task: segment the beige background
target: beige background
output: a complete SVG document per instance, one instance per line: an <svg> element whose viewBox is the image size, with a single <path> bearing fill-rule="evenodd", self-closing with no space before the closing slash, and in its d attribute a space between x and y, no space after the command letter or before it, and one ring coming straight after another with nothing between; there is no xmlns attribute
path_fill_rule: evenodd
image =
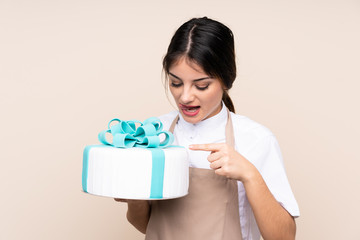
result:
<svg viewBox="0 0 360 240"><path fill-rule="evenodd" d="M276 135L281 145L290 182L301 209L301 216L297 221L298 230L297 239L360 239L358 224L360 193L359 129L360 49L360 2L348 0L324 1L315 0L297 1L220 1L110 1L61 0L56 1L34 0L0 0L0 144L1 148L0 189L0 239L144 239L125 220L125 206L110 199L83 194L81 188L82 152L85 145L97 143L97 133L105 128L108 121L114 117L143 120L148 117L163 114L173 109L165 96L161 79L161 61L173 32L180 24L192 17L208 16L223 22L232 29L236 37L238 78L231 92L238 113L246 115L270 128Z"/></svg>

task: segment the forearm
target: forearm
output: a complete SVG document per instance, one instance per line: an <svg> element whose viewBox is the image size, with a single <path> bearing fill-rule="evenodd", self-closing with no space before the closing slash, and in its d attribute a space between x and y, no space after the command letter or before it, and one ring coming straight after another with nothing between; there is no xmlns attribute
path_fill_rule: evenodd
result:
<svg viewBox="0 0 360 240"><path fill-rule="evenodd" d="M295 222L292 216L278 203L269 190L260 173L256 170L248 180L244 182L244 186L246 191L247 197L251 206L260 231L264 239L266 240L277 239L275 240L288 239L295 239L296 227Z"/></svg>
<svg viewBox="0 0 360 240"><path fill-rule="evenodd" d="M129 201L128 204L127 218L128 220L136 229L145 234L150 215L150 206L148 202L149 201L144 201L137 200L133 201Z"/></svg>

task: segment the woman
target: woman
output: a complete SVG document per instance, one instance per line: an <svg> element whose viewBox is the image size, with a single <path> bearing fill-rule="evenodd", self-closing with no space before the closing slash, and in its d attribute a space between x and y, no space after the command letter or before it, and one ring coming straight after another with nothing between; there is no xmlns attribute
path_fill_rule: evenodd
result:
<svg viewBox="0 0 360 240"><path fill-rule="evenodd" d="M236 76L236 71L233 34L230 29L218 22L205 17L192 19L181 26L174 34L163 62L164 69L171 93L179 109L161 117L164 127L174 132L175 143L189 148L190 174L189 196L177 199L151 202L143 201L128 201L127 218L137 229L146 234L146 239L259 239L261 234L264 239L294 239L296 228L294 218L299 215L298 207L289 185L284 169L280 151L276 139L269 130L244 116L236 115L233 104L227 92L231 88Z"/></svg>

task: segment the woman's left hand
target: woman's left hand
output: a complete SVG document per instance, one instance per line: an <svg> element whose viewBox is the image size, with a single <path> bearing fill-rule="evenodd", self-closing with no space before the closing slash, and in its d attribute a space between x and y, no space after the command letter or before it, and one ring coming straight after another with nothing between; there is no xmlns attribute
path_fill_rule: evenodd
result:
<svg viewBox="0 0 360 240"><path fill-rule="evenodd" d="M211 153L208 157L208 161L210 162L210 167L215 170L215 173L226 177L244 182L251 179L253 173L257 171L254 165L245 158L232 147L225 143L213 143L209 144L193 144L188 147L192 150L211 151Z"/></svg>

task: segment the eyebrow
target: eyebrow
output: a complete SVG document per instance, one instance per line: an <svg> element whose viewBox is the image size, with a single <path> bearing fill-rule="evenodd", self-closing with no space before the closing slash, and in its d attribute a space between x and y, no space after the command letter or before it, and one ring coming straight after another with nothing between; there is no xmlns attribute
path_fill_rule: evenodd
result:
<svg viewBox="0 0 360 240"><path fill-rule="evenodd" d="M204 80L208 79L212 79L212 77L208 77L210 76L206 77L192 80L195 82ZM175 78L182 81L183 80L179 77L169 72L169 76L170 75Z"/></svg>

